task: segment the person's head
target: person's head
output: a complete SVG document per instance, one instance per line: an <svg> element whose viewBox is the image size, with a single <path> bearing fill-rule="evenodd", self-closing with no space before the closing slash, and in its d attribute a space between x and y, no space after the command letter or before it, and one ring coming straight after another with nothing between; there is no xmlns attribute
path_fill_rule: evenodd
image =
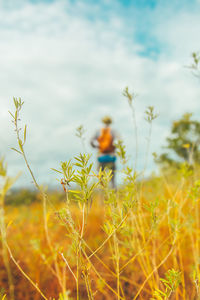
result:
<svg viewBox="0 0 200 300"><path fill-rule="evenodd" d="M102 123L106 126L108 126L112 124L112 118L109 116L104 116L102 119Z"/></svg>

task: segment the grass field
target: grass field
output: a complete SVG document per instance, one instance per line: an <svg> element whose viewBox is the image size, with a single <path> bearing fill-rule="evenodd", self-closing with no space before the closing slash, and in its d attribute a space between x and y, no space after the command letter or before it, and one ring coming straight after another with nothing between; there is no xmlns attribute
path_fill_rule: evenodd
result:
<svg viewBox="0 0 200 300"><path fill-rule="evenodd" d="M5 220L8 244L14 259L9 258L11 271L13 279L15 299L68 299L189 299L199 299L199 198L200 184L197 173L185 169L176 173L151 179L130 186L130 183L120 188L117 192L110 190L99 192L94 192L88 211L84 205L79 205L71 199L71 203L69 209L72 220L70 221L66 207L66 201L56 201L56 194L50 198L44 214L44 207L39 198L37 202L27 205L13 206L9 205L5 206ZM9 293L7 271L1 258L0 284L3 289L2 296ZM22 273L19 268L40 288L41 294ZM74 223L75 229L70 228L70 222ZM10 299L8 295L5 299Z"/></svg>

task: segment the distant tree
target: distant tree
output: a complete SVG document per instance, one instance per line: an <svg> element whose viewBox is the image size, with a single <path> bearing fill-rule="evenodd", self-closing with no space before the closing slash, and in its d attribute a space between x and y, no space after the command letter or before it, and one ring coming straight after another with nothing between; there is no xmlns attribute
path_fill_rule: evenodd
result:
<svg viewBox="0 0 200 300"><path fill-rule="evenodd" d="M183 162L187 162L190 166L196 163L200 163L200 122L196 121L197 120L192 120L192 113L186 113L178 120L173 122L171 129L171 134L166 140L168 146L165 147L168 151L160 155L155 157L155 161L162 166L169 165L177 167Z"/></svg>
<svg viewBox="0 0 200 300"><path fill-rule="evenodd" d="M155 162L159 164L163 167L167 165L170 166L179 167L181 163L186 162L190 165L196 164L196 163L200 164L200 122L196 121L197 120L192 120L192 113L186 113L178 120L173 122L171 129L171 135L166 139L167 145L165 148L169 151L163 153L159 156L155 155ZM187 67L192 70L193 75L199 79L200 79L200 52L192 52L192 63Z"/></svg>

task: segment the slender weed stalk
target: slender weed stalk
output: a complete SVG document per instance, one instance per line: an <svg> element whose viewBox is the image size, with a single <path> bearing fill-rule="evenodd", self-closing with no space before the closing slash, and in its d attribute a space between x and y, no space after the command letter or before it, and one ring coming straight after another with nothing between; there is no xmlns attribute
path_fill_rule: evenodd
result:
<svg viewBox="0 0 200 300"><path fill-rule="evenodd" d="M84 125L80 125L80 126L76 128L76 135L81 141L82 147L84 152L87 153L87 150L85 142L85 135L86 131L84 127L82 126Z"/></svg>
<svg viewBox="0 0 200 300"><path fill-rule="evenodd" d="M152 130L153 120L155 120L158 116L158 114L154 112L154 107L152 106L148 106L145 112L145 120L148 122L149 126L149 133L147 139L147 144L145 157L145 161L144 166L143 173L145 173L147 166L148 162L148 158L150 149L151 138L152 134Z"/></svg>
<svg viewBox="0 0 200 300"><path fill-rule="evenodd" d="M31 279L23 270L13 256L10 248L7 243L6 246L10 255L11 258L14 263L19 270L26 278L35 288L39 293L42 297L43 299L48 300L48 299L43 293L40 289L37 284L34 283Z"/></svg>
<svg viewBox="0 0 200 300"><path fill-rule="evenodd" d="M66 209L65 213L62 217L63 222L67 218L67 226L69 231L69 235L72 240L74 240L74 252L76 259L76 274L73 275L76 281L76 290L77 300L80 299L79 291L80 279L81 273L84 279L89 299L93 299L93 294L91 290L91 286L88 271L87 273L86 269L82 270L82 262L84 259L83 253L84 245L84 234L87 223L88 214L91 206L92 200L92 195L94 191L98 184L98 182L94 182L90 184L91 178L91 173L92 165L89 161L91 156L85 154L81 154L75 158L75 162L73 164L71 161L67 162L61 162L61 170L53 169L53 170L62 175L61 183L62 183L64 190L66 194ZM71 194L76 201L79 206L81 212L82 218L82 222L80 230L77 227L74 222L70 209L70 199L69 194ZM70 183L76 183L80 187L76 190L69 189ZM71 269L68 263L66 264L71 271ZM74 166L78 170L75 172Z"/></svg>
<svg viewBox="0 0 200 300"><path fill-rule="evenodd" d="M138 188L138 183L136 186L136 198L139 205L138 206L138 214L139 218L138 219L139 225L140 231L141 229L142 235L143 243L145 243L145 229L146 225L144 221L141 219L142 211L141 203L142 197L142 189L144 181L144 172L147 166L149 147L150 149L150 141L152 129L152 122L157 116L154 112L154 108L150 106L151 107L148 107L145 113L146 115L145 120L150 124L149 135L147 142L147 146L145 163L144 167L143 176ZM135 171L137 167L138 151L138 143L137 130L137 126L135 114L135 110L133 104L133 100L135 100L136 96L134 93L130 93L128 88L127 86L124 90L123 94L128 100L128 102L132 112L132 116L134 124L135 138L136 147L135 164ZM149 272L150 270L150 264L149 257L150 256L146 255L146 260L145 265L147 265Z"/></svg>
<svg viewBox="0 0 200 300"><path fill-rule="evenodd" d="M63 286L61 277L60 273L60 269L57 261L57 257L54 252L54 249L51 242L48 229L47 218L47 204L48 196L44 190L41 186L39 186L28 161L26 155L24 148L25 142L26 144L27 129L27 125L25 125L23 132L22 129L19 125L20 117L20 112L22 108L24 103L21 99L13 98L14 103L15 107L15 113L11 113L9 110L9 112L12 118L12 122L14 123L15 131L16 132L19 149L13 148L12 149L21 155L22 155L23 158L30 174L32 178L34 184L36 188L42 196L43 212L44 227L47 243L51 252L53 257L56 274L58 281L62 287L64 295L65 293L65 286Z"/></svg>
<svg viewBox="0 0 200 300"><path fill-rule="evenodd" d="M129 88L127 87L126 86L123 92L123 96L125 96L127 98L128 102L129 105L132 113L132 118L134 127L135 137L135 163L134 168L135 172L137 170L138 154L138 138L137 127L136 116L134 104L133 102L136 100L137 94L129 92Z"/></svg>

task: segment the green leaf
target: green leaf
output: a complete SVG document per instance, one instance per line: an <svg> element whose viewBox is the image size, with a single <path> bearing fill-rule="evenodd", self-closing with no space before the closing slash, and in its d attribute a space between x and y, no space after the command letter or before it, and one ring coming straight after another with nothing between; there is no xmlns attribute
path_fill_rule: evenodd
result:
<svg viewBox="0 0 200 300"><path fill-rule="evenodd" d="M20 154L21 154L23 153L18 150L14 148L10 148L13 150L19 153Z"/></svg>
<svg viewBox="0 0 200 300"><path fill-rule="evenodd" d="M74 190L69 190L69 192L76 194L80 194L81 192L82 191Z"/></svg>
<svg viewBox="0 0 200 300"><path fill-rule="evenodd" d="M21 139L19 139L18 143L21 151L23 152L23 144Z"/></svg>
<svg viewBox="0 0 200 300"><path fill-rule="evenodd" d="M163 296L166 296L166 293L165 293L159 289L156 289L154 293L154 295L158 296L157 295L159 294Z"/></svg>
<svg viewBox="0 0 200 300"><path fill-rule="evenodd" d="M84 161L77 156L75 158L75 160L76 160L82 163Z"/></svg>
<svg viewBox="0 0 200 300"><path fill-rule="evenodd" d="M18 106L18 103L16 98L14 96L13 98L14 104L17 110Z"/></svg>
<svg viewBox="0 0 200 300"><path fill-rule="evenodd" d="M73 164L78 167L82 168L82 165L78 163Z"/></svg>
<svg viewBox="0 0 200 300"><path fill-rule="evenodd" d="M78 200L83 201L83 200L82 196L81 196L74 194L74 197Z"/></svg>
<svg viewBox="0 0 200 300"><path fill-rule="evenodd" d="M27 124L26 126L25 124L24 131L24 144L26 140L26 138Z"/></svg>
<svg viewBox="0 0 200 300"><path fill-rule="evenodd" d="M15 119L14 115L9 111L8 111L13 118Z"/></svg>
<svg viewBox="0 0 200 300"><path fill-rule="evenodd" d="M15 115L14 119L15 118L16 121L17 119L18 111L16 109Z"/></svg>
<svg viewBox="0 0 200 300"><path fill-rule="evenodd" d="M64 174L62 172L56 169L52 168L50 169L61 174Z"/></svg>

